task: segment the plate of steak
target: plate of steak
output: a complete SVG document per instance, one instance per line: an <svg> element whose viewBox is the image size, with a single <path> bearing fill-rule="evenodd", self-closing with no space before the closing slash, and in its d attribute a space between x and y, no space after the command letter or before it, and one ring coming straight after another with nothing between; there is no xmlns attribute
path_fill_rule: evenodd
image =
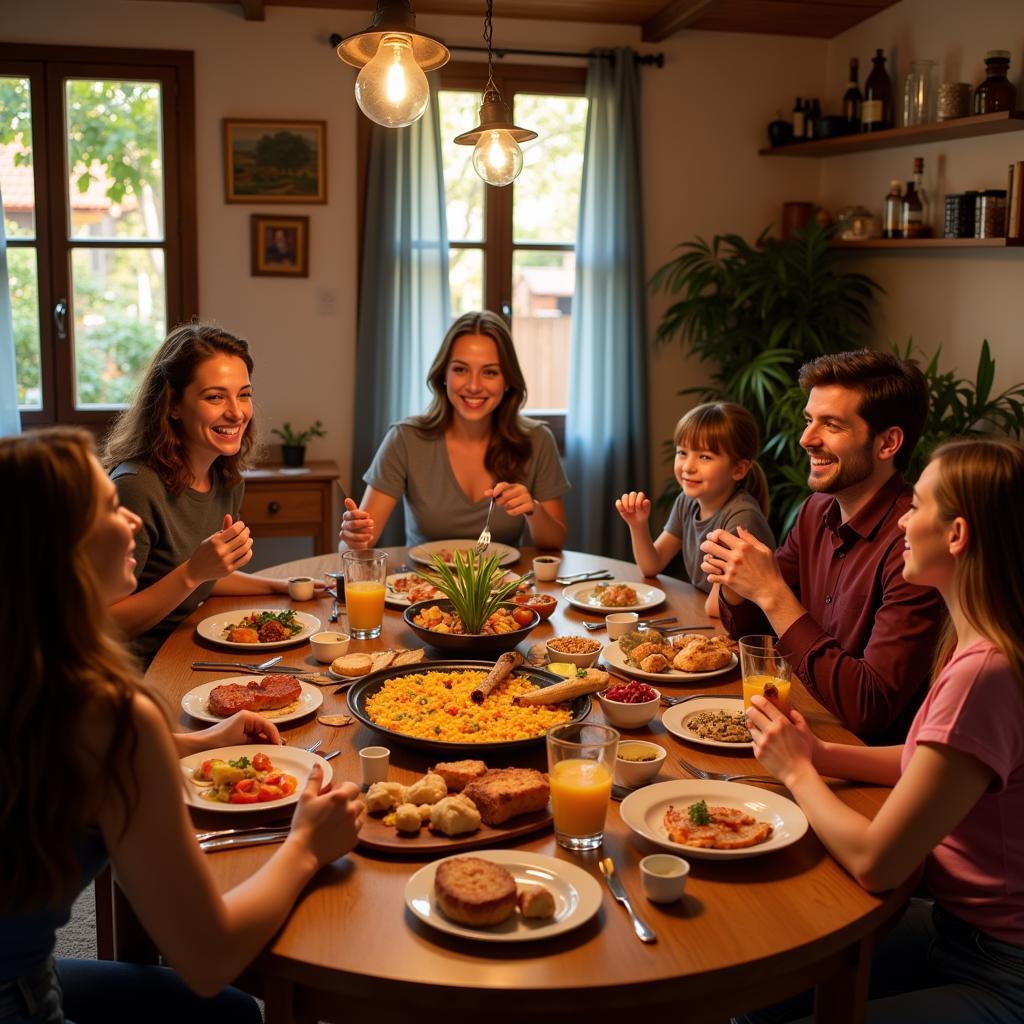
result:
<svg viewBox="0 0 1024 1024"><path fill-rule="evenodd" d="M295 720L316 711L324 702L321 690L290 675L236 676L197 686L184 695L181 702L183 710L191 717L200 721L216 723L240 710L252 710L277 723Z"/></svg>

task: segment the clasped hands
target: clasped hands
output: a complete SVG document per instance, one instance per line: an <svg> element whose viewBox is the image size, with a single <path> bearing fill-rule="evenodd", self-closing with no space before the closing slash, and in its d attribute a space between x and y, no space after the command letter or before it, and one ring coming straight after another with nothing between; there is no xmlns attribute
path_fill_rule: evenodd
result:
<svg viewBox="0 0 1024 1024"><path fill-rule="evenodd" d="M782 577L773 551L749 531L738 526L736 535L727 530L715 530L708 534L701 546L704 556L701 566L711 584L718 583L723 587L723 595L728 603L738 603L738 599L753 600L764 608L767 598L782 591L790 592Z"/></svg>

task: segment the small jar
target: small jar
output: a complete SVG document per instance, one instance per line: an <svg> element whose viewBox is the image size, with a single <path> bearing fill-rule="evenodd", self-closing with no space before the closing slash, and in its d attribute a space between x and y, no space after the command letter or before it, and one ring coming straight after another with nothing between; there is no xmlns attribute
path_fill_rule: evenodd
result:
<svg viewBox="0 0 1024 1024"><path fill-rule="evenodd" d="M970 115L972 90L970 84L965 82L945 82L939 85L937 93L937 120L941 122Z"/></svg>
<svg viewBox="0 0 1024 1024"><path fill-rule="evenodd" d="M929 59L920 59L912 62L910 72L905 80L903 118L903 127L909 127L929 123L934 119L933 102L932 69L935 62Z"/></svg>
<svg viewBox="0 0 1024 1024"><path fill-rule="evenodd" d="M1016 87L1007 78L1011 54L1005 50L989 50L985 58L987 79L976 88L974 96L974 114L982 114L1016 110Z"/></svg>
<svg viewBox="0 0 1024 1024"><path fill-rule="evenodd" d="M977 197L975 211L975 238L999 238L1005 236L1005 223L1007 194L1005 190L990 189L980 192Z"/></svg>

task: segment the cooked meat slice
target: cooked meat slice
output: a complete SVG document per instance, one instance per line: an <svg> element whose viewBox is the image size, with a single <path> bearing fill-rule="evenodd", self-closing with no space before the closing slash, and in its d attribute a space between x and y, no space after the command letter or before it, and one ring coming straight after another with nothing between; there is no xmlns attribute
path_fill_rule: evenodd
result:
<svg viewBox="0 0 1024 1024"><path fill-rule="evenodd" d="M298 699L301 693L301 686L295 678L289 675L271 675L243 684L239 683L225 684L214 688L209 695L208 707L211 714L227 717L241 710L268 711L285 707Z"/></svg>

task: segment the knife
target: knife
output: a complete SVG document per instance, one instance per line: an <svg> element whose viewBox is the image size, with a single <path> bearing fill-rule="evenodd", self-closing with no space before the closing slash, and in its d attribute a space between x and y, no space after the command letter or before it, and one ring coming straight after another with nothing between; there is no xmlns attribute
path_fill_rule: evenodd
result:
<svg viewBox="0 0 1024 1024"><path fill-rule="evenodd" d="M310 671L309 667L296 667L277 664L268 668L262 668L257 665L229 662L207 662L197 661L190 664L193 671L203 670L242 669L251 674L272 674L295 673L306 673Z"/></svg>
<svg viewBox="0 0 1024 1024"><path fill-rule="evenodd" d="M205 852L214 852L229 848L282 843L288 836L288 831L276 831L256 834L226 837L207 840L200 843L201 849Z"/></svg>
<svg viewBox="0 0 1024 1024"><path fill-rule="evenodd" d="M576 582L604 579L610 579L614 578L612 573L607 570L599 570L557 577L555 582L564 585Z"/></svg>
<svg viewBox="0 0 1024 1024"><path fill-rule="evenodd" d="M632 906L621 881L616 874L614 861L609 857L605 857L599 863L599 867L607 882L609 889L616 900L623 904L631 918L635 932L641 941L647 943L653 943L657 941L656 933L637 915Z"/></svg>

